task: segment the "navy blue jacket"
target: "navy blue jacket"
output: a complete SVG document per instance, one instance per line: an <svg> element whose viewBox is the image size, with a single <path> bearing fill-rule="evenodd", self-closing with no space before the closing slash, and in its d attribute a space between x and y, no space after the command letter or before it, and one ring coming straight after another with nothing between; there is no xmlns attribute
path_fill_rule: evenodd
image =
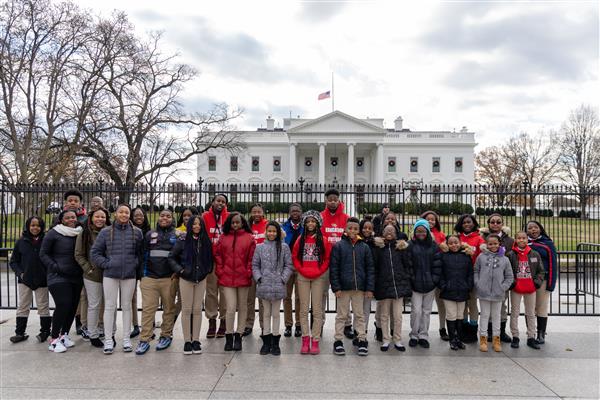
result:
<svg viewBox="0 0 600 400"><path fill-rule="evenodd" d="M143 276L157 279L170 277L174 273L179 272L179 268L174 268L172 264L168 262L168 257L177 242L176 232L172 225L166 228L162 228L157 224L156 229L146 233L144 243L144 255Z"/></svg>
<svg viewBox="0 0 600 400"><path fill-rule="evenodd" d="M474 271L471 257L462 251L458 252L448 252L442 254L442 266L439 284L440 291L440 297L447 300L459 302L467 301L470 293L474 286Z"/></svg>
<svg viewBox="0 0 600 400"><path fill-rule="evenodd" d="M293 249L295 242L302 234L304 229L300 221L296 230L293 228L293 224L289 218L286 222L282 224L281 228L285 233L286 235L284 239L289 248Z"/></svg>
<svg viewBox="0 0 600 400"><path fill-rule="evenodd" d="M141 277L142 255L143 239L141 230L130 223L123 225L115 221L113 225L103 228L98 235L91 249L91 255L92 263L102 269L104 277L116 279L132 279Z"/></svg>
<svg viewBox="0 0 600 400"><path fill-rule="evenodd" d="M375 288L374 271L374 263L370 247L360 239L353 245L350 240L345 234L340 241L334 245L331 254L329 266L331 288L334 293L340 290L344 291L353 290L368 291L373 292Z"/></svg>

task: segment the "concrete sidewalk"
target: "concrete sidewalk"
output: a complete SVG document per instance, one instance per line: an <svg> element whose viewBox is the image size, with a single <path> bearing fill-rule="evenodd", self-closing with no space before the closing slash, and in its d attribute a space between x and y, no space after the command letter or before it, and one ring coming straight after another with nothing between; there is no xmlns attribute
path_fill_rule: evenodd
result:
<svg viewBox="0 0 600 400"><path fill-rule="evenodd" d="M122 353L120 343L121 331L117 335L118 345L114 354L107 357L76 335L76 346L63 354L54 354L47 351L47 346L36 342L35 335L38 330L37 315L32 312L28 329L29 340L15 345L8 341L14 330L14 311L2 311L2 318L9 321L0 326L0 398L110 398L145 399L162 398L259 399L268 398L355 399L441 398L599 398L599 320L591 317L550 317L547 342L540 351L527 348L522 338L520 350L504 344L502 353L480 353L476 345L469 345L467 350L455 352L438 338L437 316L431 316L431 349L409 348L403 354L393 349L383 354L370 334L370 354L367 358L358 357L347 339L345 357L332 355L334 315L328 314L321 356L304 356L299 354L300 342L298 338L281 338L282 356L259 356L260 340L257 328L252 337L244 339L244 350L240 353L223 353L224 339L202 339L203 354L187 356L182 355L180 324L176 326L174 343L168 350L158 353L153 348L144 356ZM405 314L403 338L406 345L408 341L409 319ZM202 337L208 325L204 319Z"/></svg>

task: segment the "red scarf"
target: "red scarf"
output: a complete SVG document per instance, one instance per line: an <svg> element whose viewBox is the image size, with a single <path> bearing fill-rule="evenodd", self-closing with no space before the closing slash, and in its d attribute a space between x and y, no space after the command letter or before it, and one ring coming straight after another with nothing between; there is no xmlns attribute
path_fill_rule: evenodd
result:
<svg viewBox="0 0 600 400"><path fill-rule="evenodd" d="M517 293L524 294L530 294L535 292L536 290L533 279L529 262L529 258L528 256L531 251L531 247L527 246L523 249L521 249L515 244L512 249L517 256L518 263L515 286L513 290Z"/></svg>

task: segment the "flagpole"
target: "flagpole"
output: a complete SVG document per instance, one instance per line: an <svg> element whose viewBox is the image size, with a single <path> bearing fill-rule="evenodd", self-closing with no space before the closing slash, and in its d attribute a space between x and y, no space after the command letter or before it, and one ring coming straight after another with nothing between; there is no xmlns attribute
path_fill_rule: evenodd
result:
<svg viewBox="0 0 600 400"><path fill-rule="evenodd" d="M334 105L334 94L335 96L334 87L334 74L332 70L332 77L331 90L332 108L332 112L333 112L335 108Z"/></svg>

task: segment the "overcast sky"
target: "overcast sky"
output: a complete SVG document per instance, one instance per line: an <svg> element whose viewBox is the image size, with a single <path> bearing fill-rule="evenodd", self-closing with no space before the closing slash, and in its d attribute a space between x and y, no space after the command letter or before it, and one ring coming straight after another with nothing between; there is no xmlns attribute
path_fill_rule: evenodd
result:
<svg viewBox="0 0 600 400"><path fill-rule="evenodd" d="M332 110L330 100L317 101L318 94L330 89L332 70L335 76L335 108L360 118L384 118L387 127L393 127L393 120L400 114L406 127L415 130L458 130L464 125L476 133L480 148L504 140L512 134L522 131L536 132L559 127L572 108L584 102L599 107L599 2L438 2L360 1L348 2L304 1L197 1L77 0L79 4L105 14L114 9L125 10L141 34L150 30L164 30L165 50L181 52L181 60L195 66L201 74L186 90L185 106L198 111L205 110L215 101L245 108L244 118L236 123L239 128L256 129L270 113L279 125L289 115L315 118Z"/></svg>

